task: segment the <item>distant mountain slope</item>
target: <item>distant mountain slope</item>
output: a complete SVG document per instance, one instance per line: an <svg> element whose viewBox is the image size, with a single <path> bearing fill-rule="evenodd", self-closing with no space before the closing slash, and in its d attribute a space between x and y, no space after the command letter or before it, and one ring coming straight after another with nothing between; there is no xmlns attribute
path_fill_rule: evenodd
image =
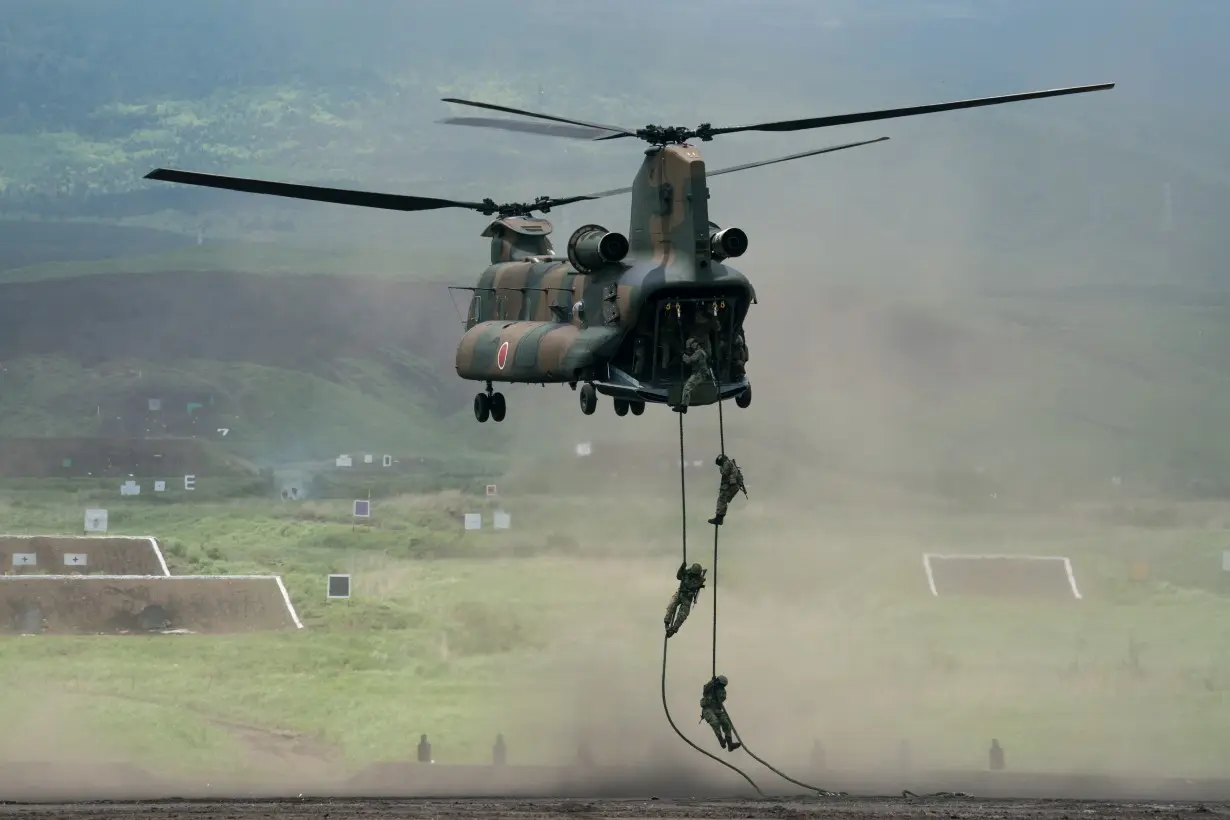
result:
<svg viewBox="0 0 1230 820"><path fill-rule="evenodd" d="M212 272L123 276L99 275L0 286L0 433L5 435L142 434L157 420L144 414L149 399L177 398L178 405L202 404L214 427L234 428L226 444L252 456L323 457L342 447L402 447L424 452L446 449L445 419L466 405L469 394L452 372L452 352L461 329L444 288L355 277L257 276Z"/></svg>

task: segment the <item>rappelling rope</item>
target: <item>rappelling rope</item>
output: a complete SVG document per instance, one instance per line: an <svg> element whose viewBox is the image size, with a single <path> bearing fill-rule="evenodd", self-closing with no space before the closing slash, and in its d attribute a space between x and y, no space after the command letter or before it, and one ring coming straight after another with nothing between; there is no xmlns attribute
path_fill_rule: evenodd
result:
<svg viewBox="0 0 1230 820"><path fill-rule="evenodd" d="M713 569L714 582L712 591L713 601L712 660L713 676L716 676L717 616L717 568L720 526L714 524ZM834 792L799 781L785 774L753 753L742 739L735 728L733 734L749 756L782 778L794 784L825 796L844 796L845 792ZM723 403L720 397L718 401L719 419L720 453L725 456ZM733 729L733 719L731 721Z"/></svg>
<svg viewBox="0 0 1230 820"><path fill-rule="evenodd" d="M666 718L671 727L682 740L697 751L733 771L745 779L762 798L766 795L747 774L737 767L693 743L676 725L670 713L666 694L669 636L664 638L661 679L661 699ZM683 415L680 411L679 418L681 495L683 511L682 540L683 563L687 562L686 494L684 448Z"/></svg>
<svg viewBox="0 0 1230 820"><path fill-rule="evenodd" d="M661 692L663 708L667 719L672 728L681 739L695 750L735 772L748 782L761 797L767 796L747 774L737 767L695 744L685 735L679 729L674 722L667 705L666 690L667 652L669 638L664 638L663 658L661 682Z"/></svg>
<svg viewBox="0 0 1230 820"><path fill-rule="evenodd" d="M741 743L744 751L757 762L787 781L804 788L818 793L822 796L831 797L848 796L848 792L835 792L797 780L787 775L766 761L756 755L747 745L735 727L733 734L737 741ZM734 723L732 718L730 723Z"/></svg>

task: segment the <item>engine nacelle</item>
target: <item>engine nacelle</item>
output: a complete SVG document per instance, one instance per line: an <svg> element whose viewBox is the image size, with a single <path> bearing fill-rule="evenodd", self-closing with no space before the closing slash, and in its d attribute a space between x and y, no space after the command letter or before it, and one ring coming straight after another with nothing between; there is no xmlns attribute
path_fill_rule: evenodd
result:
<svg viewBox="0 0 1230 820"><path fill-rule="evenodd" d="M711 225L710 240L710 250L711 256L716 262L728 258L740 257L748 248L748 238L744 231L735 227L720 229L715 225Z"/></svg>
<svg viewBox="0 0 1230 820"><path fill-rule="evenodd" d="M622 261L629 251L629 240L623 235L616 232L610 232L600 225L590 224L578 228L571 236L568 242L567 251L569 261L578 272L589 273L608 264Z"/></svg>

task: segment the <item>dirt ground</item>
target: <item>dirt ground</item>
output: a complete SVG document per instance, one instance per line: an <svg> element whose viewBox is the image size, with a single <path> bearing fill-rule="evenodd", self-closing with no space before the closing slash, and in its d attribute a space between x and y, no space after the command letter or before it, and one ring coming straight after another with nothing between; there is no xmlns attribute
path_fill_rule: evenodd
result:
<svg viewBox="0 0 1230 820"><path fill-rule="evenodd" d="M168 620L172 628L213 634L292 629L296 627L275 577L235 576L214 578L187 576L144 578L105 576L55 577L11 576L0 578L0 631L52 634L101 634L146 633Z"/></svg>
<svg viewBox="0 0 1230 820"><path fill-rule="evenodd" d="M6 574L19 575L52 574L94 574L164 576L168 574L164 564L160 561L152 539L88 536L0 536L0 567ZM15 554L35 555L34 564L16 565L13 558Z"/></svg>
<svg viewBox="0 0 1230 820"><path fill-rule="evenodd" d="M1129 803L1056 800L1013 800L865 798L760 800L650 799L616 800L561 799L310 799L214 800L137 803L89 803L30 805L0 804L0 817L59 818L113 820L136 817L154 820L222 818L313 818L377 820L381 818L514 817L523 820L550 820L556 818L740 818L800 819L805 818L993 818L997 820L1094 817L1158 819L1194 815L1230 815L1227 805Z"/></svg>

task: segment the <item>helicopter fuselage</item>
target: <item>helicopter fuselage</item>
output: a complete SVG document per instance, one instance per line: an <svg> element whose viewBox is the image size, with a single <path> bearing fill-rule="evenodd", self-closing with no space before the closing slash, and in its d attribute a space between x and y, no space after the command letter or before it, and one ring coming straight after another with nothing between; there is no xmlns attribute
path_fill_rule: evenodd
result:
<svg viewBox="0 0 1230 820"><path fill-rule="evenodd" d="M747 278L735 268L710 260L700 272L687 260L633 258L580 272L566 260L541 258L492 264L482 273L470 303L465 332L457 348L456 373L467 380L511 383L592 383L598 392L634 403L675 403L688 373L681 360L684 344L698 310L712 317L709 348L715 379L694 392L690 404L706 404L743 393L748 380L731 372L729 357L731 336L741 325L756 294Z"/></svg>

